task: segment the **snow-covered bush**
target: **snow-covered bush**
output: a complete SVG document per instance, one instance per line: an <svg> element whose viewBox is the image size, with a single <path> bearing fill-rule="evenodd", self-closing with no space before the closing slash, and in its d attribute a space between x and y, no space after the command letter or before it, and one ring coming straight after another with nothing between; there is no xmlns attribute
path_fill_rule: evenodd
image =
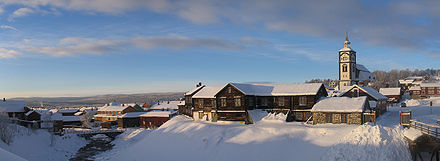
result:
<svg viewBox="0 0 440 161"><path fill-rule="evenodd" d="M10 144L12 141L14 137L18 132L16 126L10 123L9 118L8 116L3 113L0 113L0 139L7 144Z"/></svg>

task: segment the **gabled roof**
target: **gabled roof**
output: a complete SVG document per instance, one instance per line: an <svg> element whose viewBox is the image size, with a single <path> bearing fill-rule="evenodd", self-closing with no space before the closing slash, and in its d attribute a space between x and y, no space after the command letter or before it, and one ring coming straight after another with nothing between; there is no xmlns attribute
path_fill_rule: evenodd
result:
<svg viewBox="0 0 440 161"><path fill-rule="evenodd" d="M401 88L399 87L397 88L380 88L379 91L380 93L386 96L389 95L387 96L392 95L400 95L401 93Z"/></svg>
<svg viewBox="0 0 440 161"><path fill-rule="evenodd" d="M192 96L192 98L215 98L215 95L225 86L207 86L203 88L202 89Z"/></svg>
<svg viewBox="0 0 440 161"><path fill-rule="evenodd" d="M125 105L123 105L117 102L113 102L109 104L106 104L105 106L98 108L98 111L122 111L128 107L131 107L124 104Z"/></svg>
<svg viewBox="0 0 440 161"><path fill-rule="evenodd" d="M24 101L11 100L7 100L5 101L0 101L0 112L25 112L26 102Z"/></svg>
<svg viewBox="0 0 440 161"><path fill-rule="evenodd" d="M153 110L157 110L168 109L177 110L178 108L178 104L182 103L184 101L163 101L159 102L150 107L149 109Z"/></svg>
<svg viewBox="0 0 440 161"><path fill-rule="evenodd" d="M367 99L366 95L361 97L352 98L348 97L329 97L322 99L313 106L311 111L314 112L362 112L365 110L364 108L366 101L367 103Z"/></svg>
<svg viewBox="0 0 440 161"><path fill-rule="evenodd" d="M172 115L176 113L176 111L150 111L152 112L148 112L139 116L143 117L170 117L170 115Z"/></svg>
<svg viewBox="0 0 440 161"><path fill-rule="evenodd" d="M79 109L59 109L58 112L61 113L75 113L79 111Z"/></svg>
<svg viewBox="0 0 440 161"><path fill-rule="evenodd" d="M204 85L197 87L190 91L189 91L184 94L185 96L190 95L192 95L197 92L201 89L205 87L205 85Z"/></svg>
<svg viewBox="0 0 440 161"><path fill-rule="evenodd" d="M356 87L360 89L366 93L370 96L376 99L377 100L387 100L388 98L380 93L374 89L370 87L355 85L351 86L350 86L341 92L339 96L342 96L343 95L352 89Z"/></svg>
<svg viewBox="0 0 440 161"><path fill-rule="evenodd" d="M317 94L319 90L323 85L322 83L314 83L292 84L254 84L234 83L228 83L233 86L242 92L246 95L265 96L285 96L306 95L315 95Z"/></svg>
<svg viewBox="0 0 440 161"><path fill-rule="evenodd" d="M410 91L417 90L421 90L421 87L419 86L413 86L409 88Z"/></svg>

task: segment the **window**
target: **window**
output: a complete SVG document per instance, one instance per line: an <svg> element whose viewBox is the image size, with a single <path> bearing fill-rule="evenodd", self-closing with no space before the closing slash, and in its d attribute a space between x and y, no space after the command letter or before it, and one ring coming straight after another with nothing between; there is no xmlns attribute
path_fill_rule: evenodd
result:
<svg viewBox="0 0 440 161"><path fill-rule="evenodd" d="M295 116L296 120L303 120L303 113L301 112L295 112Z"/></svg>
<svg viewBox="0 0 440 161"><path fill-rule="evenodd" d="M203 100L204 101L203 99L199 99L198 102L199 108L202 108L203 106L203 102L204 104Z"/></svg>
<svg viewBox="0 0 440 161"><path fill-rule="evenodd" d="M226 99L227 98L224 97L220 98L221 107L226 107Z"/></svg>
<svg viewBox="0 0 440 161"><path fill-rule="evenodd" d="M332 114L331 113L327 113L326 116L326 123L332 123Z"/></svg>
<svg viewBox="0 0 440 161"><path fill-rule="evenodd" d="M348 65L344 64L342 65L343 71L343 72L347 72L347 66Z"/></svg>
<svg viewBox="0 0 440 161"><path fill-rule="evenodd" d="M249 106L254 106L254 99L252 98L248 98L249 102L248 100L249 104Z"/></svg>
<svg viewBox="0 0 440 161"><path fill-rule="evenodd" d="M347 114L341 114L341 123L347 123Z"/></svg>
<svg viewBox="0 0 440 161"><path fill-rule="evenodd" d="M234 97L235 106L238 107L242 106L241 105L241 98L239 97Z"/></svg>
<svg viewBox="0 0 440 161"><path fill-rule="evenodd" d="M306 96L303 96L299 97L299 105L302 106L306 106L307 104L307 97Z"/></svg>
<svg viewBox="0 0 440 161"><path fill-rule="evenodd" d="M278 97L278 106L285 106L284 101L284 97Z"/></svg>
<svg viewBox="0 0 440 161"><path fill-rule="evenodd" d="M232 88L230 87L228 87L228 93L232 93Z"/></svg>

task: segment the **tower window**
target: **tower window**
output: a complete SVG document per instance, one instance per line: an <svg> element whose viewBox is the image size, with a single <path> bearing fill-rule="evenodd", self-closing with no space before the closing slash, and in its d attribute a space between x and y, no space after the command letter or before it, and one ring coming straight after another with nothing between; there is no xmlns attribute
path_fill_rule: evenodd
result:
<svg viewBox="0 0 440 161"><path fill-rule="evenodd" d="M342 70L343 72L347 72L347 65L345 64L342 65Z"/></svg>

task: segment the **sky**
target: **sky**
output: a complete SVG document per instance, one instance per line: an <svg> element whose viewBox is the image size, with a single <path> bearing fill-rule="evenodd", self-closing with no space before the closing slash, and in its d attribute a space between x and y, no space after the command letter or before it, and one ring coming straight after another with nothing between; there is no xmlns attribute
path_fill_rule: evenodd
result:
<svg viewBox="0 0 440 161"><path fill-rule="evenodd" d="M338 79L338 50L342 48L347 30L352 47L357 53L357 63L365 65L369 70L414 69L439 68L440 47L440 1L433 0L401 1L388 0L384 1L348 0L331 1L325 0L298 1L292 0L221 0L84 0L0 0L0 97L88 96L102 94L158 92L181 92L191 90L199 82L208 85L222 85L228 82L250 82L299 83L315 78Z"/></svg>

